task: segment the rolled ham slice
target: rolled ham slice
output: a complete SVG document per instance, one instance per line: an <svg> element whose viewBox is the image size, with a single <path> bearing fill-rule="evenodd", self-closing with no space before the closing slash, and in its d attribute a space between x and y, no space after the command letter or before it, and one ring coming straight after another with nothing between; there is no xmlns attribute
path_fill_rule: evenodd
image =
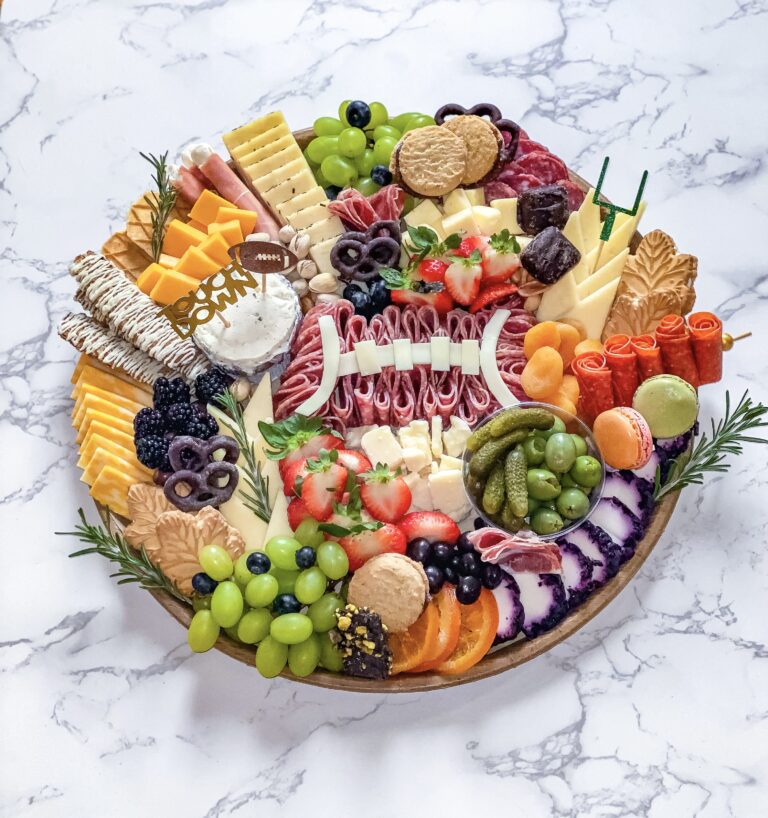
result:
<svg viewBox="0 0 768 818"><path fill-rule="evenodd" d="M699 382L698 372L691 342L690 332L682 316L672 314L663 318L655 330L655 338L661 350L663 366L666 373L675 375L685 380L693 386L698 388Z"/></svg>
<svg viewBox="0 0 768 818"><path fill-rule="evenodd" d="M618 406L631 406L634 394L640 382L637 364L637 355L632 346L630 337L626 335L611 335L604 343L604 355L612 374L612 384L615 401Z"/></svg>
<svg viewBox="0 0 768 818"><path fill-rule="evenodd" d="M655 338L651 335L642 335L631 338L631 346L636 356L639 379L641 383L647 379L656 375L663 374L663 366L661 356L661 352Z"/></svg>
<svg viewBox="0 0 768 818"><path fill-rule="evenodd" d="M722 358L723 354L722 339L722 322L714 314L707 312L699 312L688 315L688 324L699 381L699 386L719 381L722 376Z"/></svg>
<svg viewBox="0 0 768 818"><path fill-rule="evenodd" d="M194 204L207 187L187 168L183 166L171 166L170 173L170 182L180 198L190 205Z"/></svg>

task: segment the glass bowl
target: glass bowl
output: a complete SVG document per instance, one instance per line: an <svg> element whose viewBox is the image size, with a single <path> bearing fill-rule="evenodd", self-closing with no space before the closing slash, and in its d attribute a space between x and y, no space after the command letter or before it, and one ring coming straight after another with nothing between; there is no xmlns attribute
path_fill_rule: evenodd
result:
<svg viewBox="0 0 768 818"><path fill-rule="evenodd" d="M539 408L548 410L564 422L567 432L581 435L586 440L587 454L597 459L601 466L602 474L600 482L593 488L589 495L590 504L587 513L582 517L574 521L565 520L566 524L558 531L548 534L537 534L525 524L519 531L510 531L491 519L477 503L467 484L469 461L474 453L465 448L462 457L464 463L463 467L464 487L474 514L479 517L489 526L514 534L529 534L541 540L554 540L575 529L591 516L603 493L606 470L606 465L590 429L584 422L570 412L546 403L530 401L520 403L513 407L503 407L488 415L476 424L473 431L480 429L502 412L511 408ZM544 463L541 468L546 468Z"/></svg>

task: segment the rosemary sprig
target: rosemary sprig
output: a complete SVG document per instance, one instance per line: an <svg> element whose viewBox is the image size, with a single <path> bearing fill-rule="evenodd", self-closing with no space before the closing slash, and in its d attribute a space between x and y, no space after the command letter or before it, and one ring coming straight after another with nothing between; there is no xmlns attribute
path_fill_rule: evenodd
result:
<svg viewBox="0 0 768 818"><path fill-rule="evenodd" d="M158 156L140 152L141 157L151 164L154 169L152 178L157 190L152 193L153 199L148 195L143 198L151 210L152 237L151 242L153 261L157 262L161 254L166 224L175 204L177 195L175 190L170 183L167 161L168 151Z"/></svg>
<svg viewBox="0 0 768 818"><path fill-rule="evenodd" d="M138 583L140 587L149 590L161 589L169 593L183 602L190 602L166 575L150 561L143 546L136 552L121 535L110 533L100 526L95 526L88 523L81 507L78 511L81 522L73 532L56 532L57 535L72 536L89 545L89 547L70 553L70 558L91 554L98 554L118 565L118 570L109 576L119 578L117 584Z"/></svg>
<svg viewBox="0 0 768 818"><path fill-rule="evenodd" d="M676 458L666 481L662 485L660 469L656 472L654 497L657 501L666 495L680 490L688 485L702 484L706 472L721 473L728 471L730 464L723 462L726 455L738 455L742 453L744 443L768 443L766 439L747 435L749 431L768 426L766 419L768 408L761 403L754 405L746 390L732 412L730 394L726 390L726 406L724 416L715 424L714 418L711 422L712 426L711 439L705 434L699 439L689 457Z"/></svg>
<svg viewBox="0 0 768 818"><path fill-rule="evenodd" d="M240 449L245 461L245 467L242 469L249 491L238 490L245 504L253 513L263 521L269 523L271 516L271 512L269 500L269 479L262 475L261 464L256 457L253 441L248 434L246 429L242 410L231 392L227 391L215 397L216 402L226 411L234 423L230 430Z"/></svg>

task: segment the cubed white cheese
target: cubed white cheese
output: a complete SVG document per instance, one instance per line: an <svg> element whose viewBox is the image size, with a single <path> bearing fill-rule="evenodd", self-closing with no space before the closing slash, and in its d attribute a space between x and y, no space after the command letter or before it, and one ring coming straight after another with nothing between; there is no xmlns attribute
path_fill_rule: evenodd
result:
<svg viewBox="0 0 768 818"><path fill-rule="evenodd" d="M381 368L376 351L376 343L372 340L362 340L355 343L354 348L361 376L366 376L381 373Z"/></svg>
<svg viewBox="0 0 768 818"><path fill-rule="evenodd" d="M456 416L451 416L451 427L443 432L443 441L445 454L455 457L460 457L465 447L466 441L471 433L471 429L467 423Z"/></svg>
<svg viewBox="0 0 768 818"><path fill-rule="evenodd" d="M425 199L408 213L404 218L404 220L408 226L415 227L421 225L427 225L431 226L435 223L440 223L442 219L442 213L431 200Z"/></svg>
<svg viewBox="0 0 768 818"><path fill-rule="evenodd" d="M506 228L514 235L521 235L523 231L518 222L517 215L517 209L518 201L516 197L515 198L497 199L491 201L490 206L501 213L500 229Z"/></svg>
<svg viewBox="0 0 768 818"><path fill-rule="evenodd" d="M429 475L428 479L433 506L449 515L461 517L466 515L469 505L463 483L462 472L458 470L448 470Z"/></svg>
<svg viewBox="0 0 768 818"><path fill-rule="evenodd" d="M459 458L444 454L440 457L439 470L441 471L458 469L459 470L463 470L463 461Z"/></svg>
<svg viewBox="0 0 768 818"><path fill-rule="evenodd" d="M474 219L483 235L490 236L502 229L501 226L502 216L499 210L481 205L472 207Z"/></svg>
<svg viewBox="0 0 768 818"><path fill-rule="evenodd" d="M411 462L414 463L418 462L422 465L418 465L413 469L410 465L408 468L413 471L418 471L428 466L432 459L431 446L431 441L428 422L421 420L417 420L411 422L408 426L401 428L398 432L398 436L400 444L403 449L414 449L420 452L420 456L417 460L415 455L411 455Z"/></svg>
<svg viewBox="0 0 768 818"><path fill-rule="evenodd" d="M403 446L402 451L403 461L409 472L418 472L427 466L432 462L431 453L427 451L421 446Z"/></svg>
<svg viewBox="0 0 768 818"><path fill-rule="evenodd" d="M437 459L443 454L442 432L443 424L442 419L439 415L434 415L431 420L431 450L433 458Z"/></svg>
<svg viewBox="0 0 768 818"><path fill-rule="evenodd" d="M363 435L361 439L361 447L363 451L374 466L379 463L383 463L393 469L402 464L403 460L402 448L388 426L378 426Z"/></svg>
<svg viewBox="0 0 768 818"><path fill-rule="evenodd" d="M443 210L446 215L452 215L464 210L473 207L465 191L461 189L456 189L443 198Z"/></svg>
<svg viewBox="0 0 768 818"><path fill-rule="evenodd" d="M464 191L469 201L472 206L479 205L485 205L486 201L484 188L476 188L474 189L467 189Z"/></svg>
<svg viewBox="0 0 768 818"><path fill-rule="evenodd" d="M473 211L470 207L455 214L445 217L442 222L444 231L448 234L458 233L463 237L480 235L480 229L475 221Z"/></svg>
<svg viewBox="0 0 768 818"><path fill-rule="evenodd" d="M434 509L432 502L430 489L426 478L422 477L416 473L408 473L403 478L411 491L412 499L410 510L415 510L430 511Z"/></svg>

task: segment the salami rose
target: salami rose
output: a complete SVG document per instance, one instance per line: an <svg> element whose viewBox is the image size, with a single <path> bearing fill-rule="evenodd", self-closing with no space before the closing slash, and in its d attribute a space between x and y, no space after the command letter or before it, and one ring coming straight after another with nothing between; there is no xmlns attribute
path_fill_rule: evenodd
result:
<svg viewBox="0 0 768 818"><path fill-rule="evenodd" d="M722 322L714 314L707 312L699 312L688 315L688 324L700 385L717 382L722 378Z"/></svg>
<svg viewBox="0 0 768 818"><path fill-rule="evenodd" d="M612 384L616 405L621 406L631 406L633 396L639 384L639 378L637 362L637 356L631 345L631 339L626 335L613 335L604 342L604 354L612 375Z"/></svg>
<svg viewBox="0 0 768 818"><path fill-rule="evenodd" d="M637 363L640 382L656 375L664 373L661 356L661 351L655 339L652 335L642 335L631 338L631 345L637 357Z"/></svg>
<svg viewBox="0 0 768 818"><path fill-rule="evenodd" d="M615 403L612 386L612 374L604 355L597 352L585 352L575 358L571 363L572 370L577 379L580 390L580 396L579 403L580 413L590 425L600 413L614 407Z"/></svg>
<svg viewBox="0 0 768 818"><path fill-rule="evenodd" d="M682 378L696 388L699 384L698 373L692 347L689 330L682 316L672 314L663 318L655 330L655 338L661 350L662 360L665 372Z"/></svg>

